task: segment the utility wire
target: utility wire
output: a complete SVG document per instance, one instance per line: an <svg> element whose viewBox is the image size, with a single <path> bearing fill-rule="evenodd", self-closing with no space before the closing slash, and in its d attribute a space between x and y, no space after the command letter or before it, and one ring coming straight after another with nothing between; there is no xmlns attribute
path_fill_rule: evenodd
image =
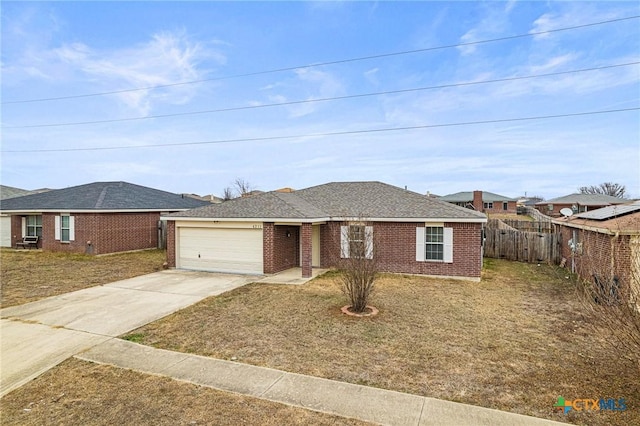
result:
<svg viewBox="0 0 640 426"><path fill-rule="evenodd" d="M62 123L40 124L9 126L1 126L2 129L35 128L70 126L100 124L162 118L207 114L283 106L359 98L412 92L457 87L530 79L601 70L640 64L640 61L573 70L541 74L479 81L454 83L441 85L369 93L313 99L291 101L259 105L255 105L196 111L127 118Z"/></svg>
<svg viewBox="0 0 640 426"><path fill-rule="evenodd" d="M59 152L94 151L119 150L141 148L156 148L182 146L190 146L232 143L251 142L259 142L303 138L337 136L361 134L391 132L435 128L475 125L538 120L606 114L634 111L640 110L640 106L630 108L606 110L538 116L488 120L463 122L387 128L355 130L293 135L286 135L252 138L230 139L207 141L174 143L142 145L136 146L126 146L79 148L39 149L27 150L2 150L1 153L42 153Z"/></svg>
<svg viewBox="0 0 640 426"><path fill-rule="evenodd" d="M192 84L268 74L329 65L333 65L368 60L412 54L431 51L497 42L529 37L596 26L640 18L640 14L632 16L561 28L503 37L432 47L374 55L338 60L294 66L273 69L239 74L160 85L104 92L46 98L6 101L0 103L1 104L13 104L52 101L117 94L137 91L150 90Z"/></svg>

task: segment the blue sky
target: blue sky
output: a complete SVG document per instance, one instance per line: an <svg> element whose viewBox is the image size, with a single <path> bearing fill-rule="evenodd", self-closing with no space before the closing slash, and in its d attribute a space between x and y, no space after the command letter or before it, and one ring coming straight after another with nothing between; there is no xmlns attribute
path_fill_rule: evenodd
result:
<svg viewBox="0 0 640 426"><path fill-rule="evenodd" d="M480 189L514 197L526 194L551 198L577 191L577 187L611 181L626 185L629 195L640 196L640 19L619 19L640 15L638 2L71 2L1 2L2 61L2 184L26 189L66 187L98 181L120 180L179 193L219 194L239 176L263 191L286 187L301 188L332 181L378 180L423 193L445 194ZM630 109L626 111L530 120L504 120ZM562 31L547 31L613 20L619 21ZM519 78L593 68L602 69L531 78ZM465 44L521 35L526 36L485 43ZM379 56L416 50L421 52ZM342 61L377 56L366 60Z"/></svg>

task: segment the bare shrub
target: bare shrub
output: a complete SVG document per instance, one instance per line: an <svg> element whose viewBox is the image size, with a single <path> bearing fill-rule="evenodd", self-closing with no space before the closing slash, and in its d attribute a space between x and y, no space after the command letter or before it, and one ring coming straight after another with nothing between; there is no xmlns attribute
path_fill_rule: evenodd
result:
<svg viewBox="0 0 640 426"><path fill-rule="evenodd" d="M379 270L377 261L375 257L375 236L373 232L373 226L362 220L356 220L340 227L340 259L338 263L341 274L341 289L350 302L352 312L361 313L365 311L374 288L374 283Z"/></svg>
<svg viewBox="0 0 640 426"><path fill-rule="evenodd" d="M573 260L578 282L578 293L586 316L592 320L596 330L605 334L605 340L611 344L611 348L622 358L631 360L640 369L640 235L606 235L582 232L582 241L575 243Z"/></svg>

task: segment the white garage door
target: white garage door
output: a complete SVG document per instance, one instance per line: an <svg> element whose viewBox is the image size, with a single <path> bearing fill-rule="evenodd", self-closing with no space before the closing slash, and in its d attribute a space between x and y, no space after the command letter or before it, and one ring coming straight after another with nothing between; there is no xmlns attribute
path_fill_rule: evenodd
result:
<svg viewBox="0 0 640 426"><path fill-rule="evenodd" d="M11 216L0 216L0 247L11 247Z"/></svg>
<svg viewBox="0 0 640 426"><path fill-rule="evenodd" d="M178 261L177 268L223 272L259 274L263 274L263 244L262 229L193 228L178 228Z"/></svg>

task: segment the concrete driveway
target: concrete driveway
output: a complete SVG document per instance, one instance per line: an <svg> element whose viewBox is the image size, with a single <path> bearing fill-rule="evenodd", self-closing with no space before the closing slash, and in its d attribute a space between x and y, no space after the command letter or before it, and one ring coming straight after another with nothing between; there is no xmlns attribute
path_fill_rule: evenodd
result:
<svg viewBox="0 0 640 426"><path fill-rule="evenodd" d="M67 358L105 341L149 323L193 304L207 297L219 294L257 280L259 276L250 276L173 270L169 270L81 290L17 306L0 309L0 397L38 376Z"/></svg>

